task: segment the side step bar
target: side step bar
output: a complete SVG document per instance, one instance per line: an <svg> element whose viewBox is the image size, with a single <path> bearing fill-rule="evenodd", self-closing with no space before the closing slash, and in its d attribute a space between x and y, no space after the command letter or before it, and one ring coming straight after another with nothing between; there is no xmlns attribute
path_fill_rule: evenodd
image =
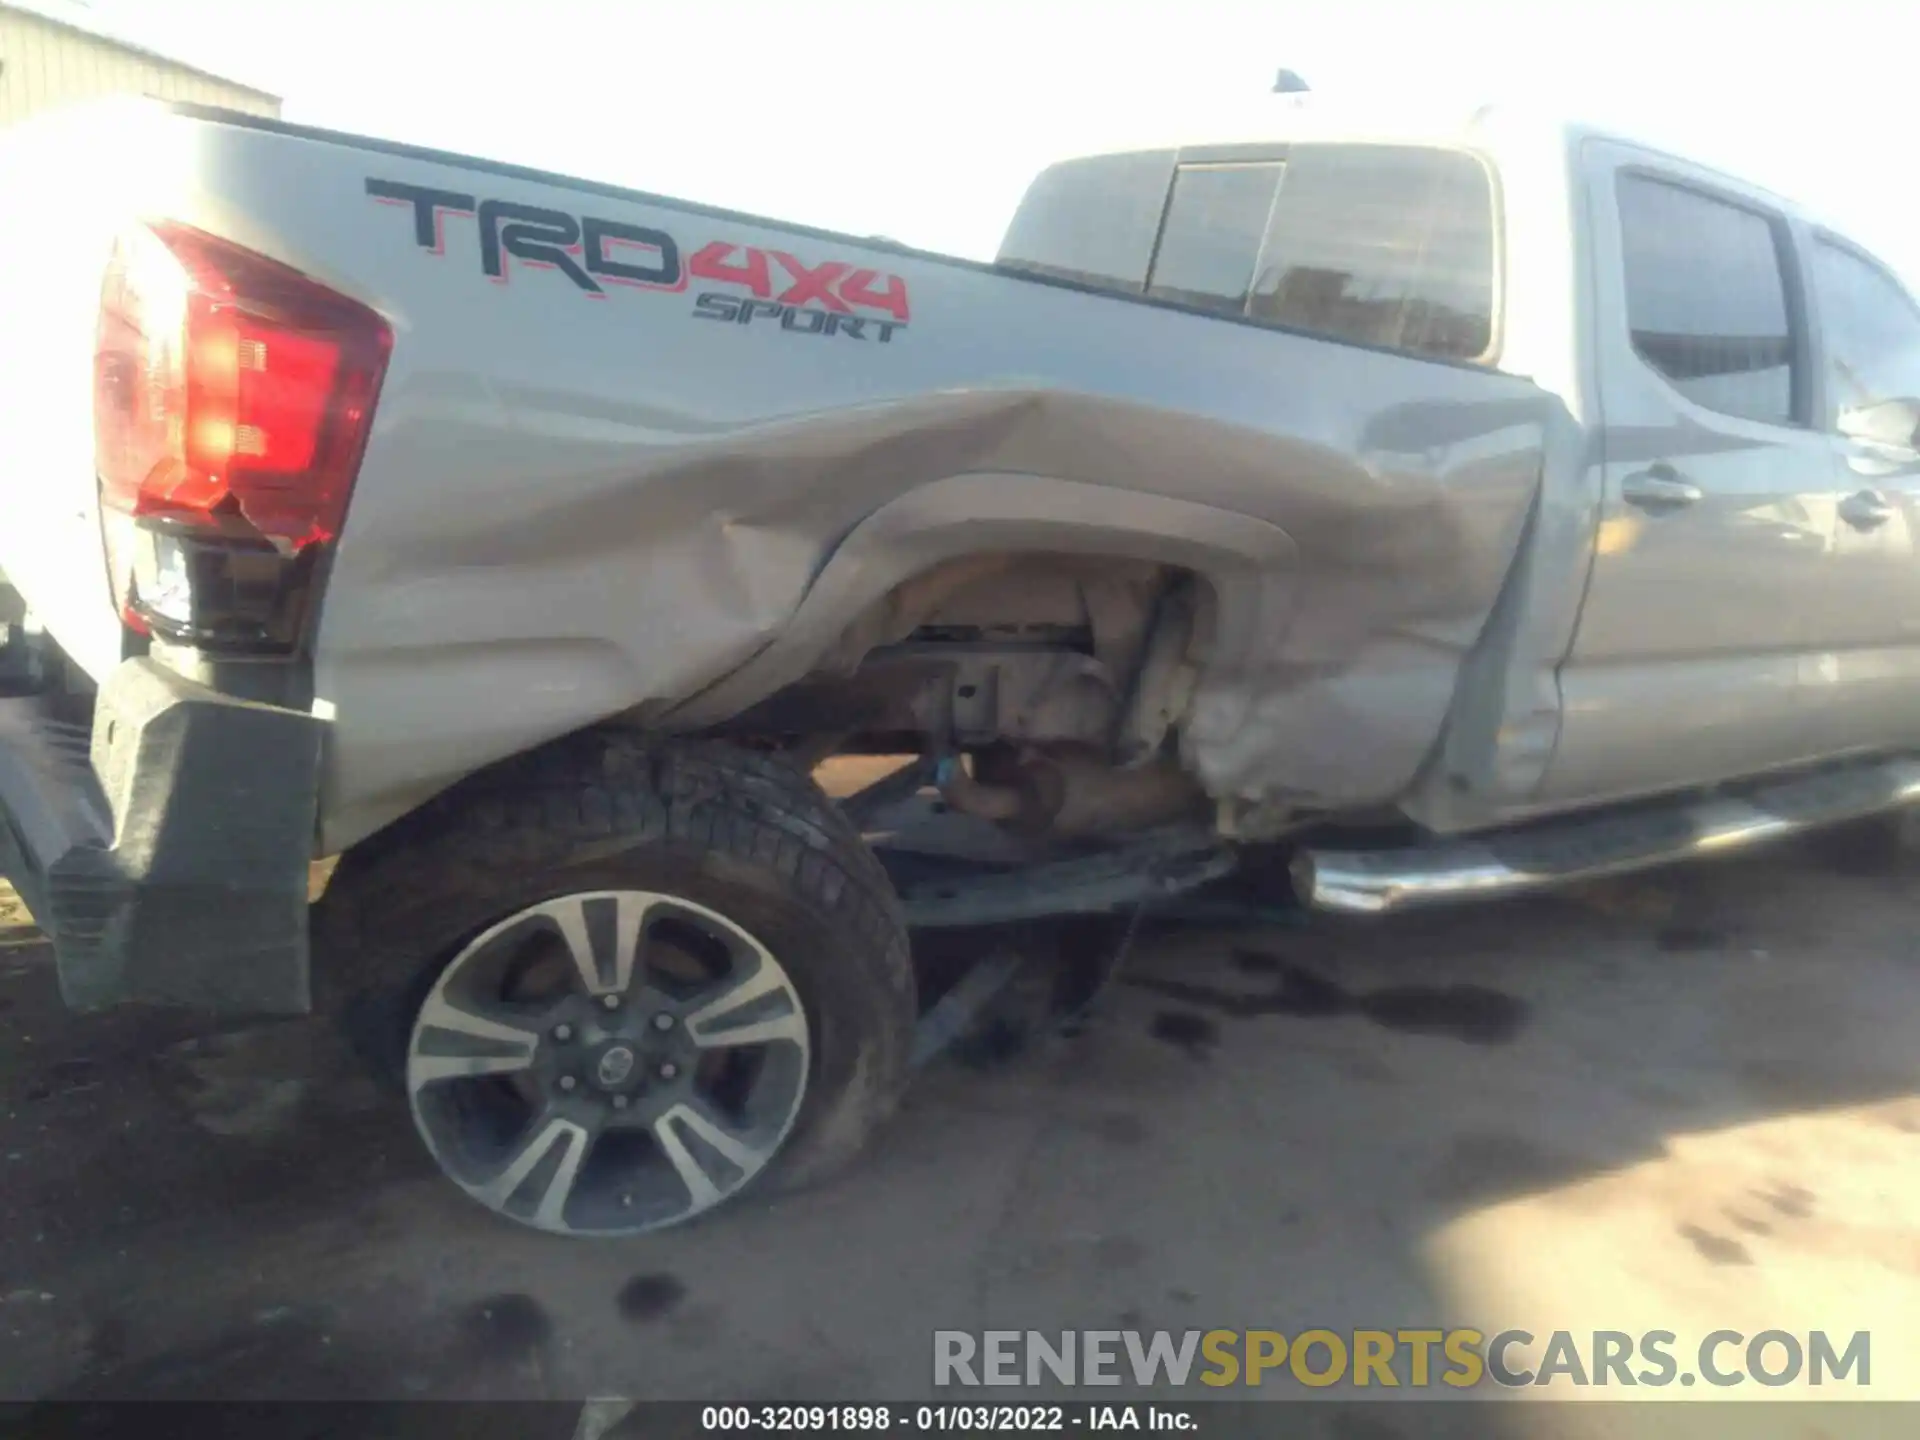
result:
<svg viewBox="0 0 1920 1440"><path fill-rule="evenodd" d="M1373 914L1458 901L1486 899L1550 888L1573 881L1629 872L1674 861L1745 849L1786 835L1895 808L1920 797L1920 760L1905 758L1829 769L1758 783L1692 801L1541 822L1512 830L1379 851L1304 850L1293 859L1292 878L1298 898L1315 909L1356 914Z"/></svg>

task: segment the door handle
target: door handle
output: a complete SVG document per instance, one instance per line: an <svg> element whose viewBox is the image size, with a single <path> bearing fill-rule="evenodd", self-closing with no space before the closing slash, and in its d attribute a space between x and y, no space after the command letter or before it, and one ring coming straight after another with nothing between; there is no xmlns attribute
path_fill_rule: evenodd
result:
<svg viewBox="0 0 1920 1440"><path fill-rule="evenodd" d="M1684 480L1671 466L1661 463L1624 476L1621 483L1622 498L1625 502L1647 510L1666 510L1694 504L1701 500L1704 494L1700 487Z"/></svg>
<svg viewBox="0 0 1920 1440"><path fill-rule="evenodd" d="M1875 529L1893 517L1894 508L1880 493L1870 490L1862 490L1846 498L1838 507L1839 517L1852 527L1862 531Z"/></svg>

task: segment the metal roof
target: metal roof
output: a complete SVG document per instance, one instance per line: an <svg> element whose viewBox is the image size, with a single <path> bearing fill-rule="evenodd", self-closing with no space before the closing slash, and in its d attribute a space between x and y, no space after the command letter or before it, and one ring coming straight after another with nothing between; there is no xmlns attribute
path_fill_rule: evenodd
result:
<svg viewBox="0 0 1920 1440"><path fill-rule="evenodd" d="M113 45L119 49L194 75L277 102L284 98L275 93L191 63L132 38L84 4L71 0L0 0L0 11L10 10L27 15L62 29Z"/></svg>

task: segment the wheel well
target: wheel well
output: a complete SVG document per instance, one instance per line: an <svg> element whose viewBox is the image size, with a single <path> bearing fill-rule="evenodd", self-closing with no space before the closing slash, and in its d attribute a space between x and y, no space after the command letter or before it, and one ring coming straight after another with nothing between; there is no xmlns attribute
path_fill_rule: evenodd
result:
<svg viewBox="0 0 1920 1440"><path fill-rule="evenodd" d="M787 742L831 734L840 750L971 748L999 742L1092 747L1109 754L1156 748L1177 721L1194 664L1210 639L1214 607L1212 586L1188 569L1138 558L1037 551L996 551L948 559L892 587L845 626L809 674L719 727L721 733Z"/></svg>

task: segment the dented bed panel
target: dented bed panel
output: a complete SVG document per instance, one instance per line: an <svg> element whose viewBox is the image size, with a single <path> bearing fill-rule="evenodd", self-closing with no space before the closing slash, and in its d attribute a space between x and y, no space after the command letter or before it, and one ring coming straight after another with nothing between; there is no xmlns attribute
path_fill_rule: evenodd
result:
<svg viewBox="0 0 1920 1440"><path fill-rule="evenodd" d="M977 549L1117 553L1191 567L1213 585L1217 623L1182 737L1186 759L1214 795L1346 805L1388 799L1409 782L1442 729L1460 662L1479 637L1522 535L1561 404L1524 380L1061 287L972 265L592 187L287 132L180 115L166 120L198 157L180 215L301 268L387 314L397 342L327 590L315 654L315 695L333 722L321 810L325 849L347 846L473 769L619 711L675 728L722 719L805 672L867 603L927 565Z"/></svg>

